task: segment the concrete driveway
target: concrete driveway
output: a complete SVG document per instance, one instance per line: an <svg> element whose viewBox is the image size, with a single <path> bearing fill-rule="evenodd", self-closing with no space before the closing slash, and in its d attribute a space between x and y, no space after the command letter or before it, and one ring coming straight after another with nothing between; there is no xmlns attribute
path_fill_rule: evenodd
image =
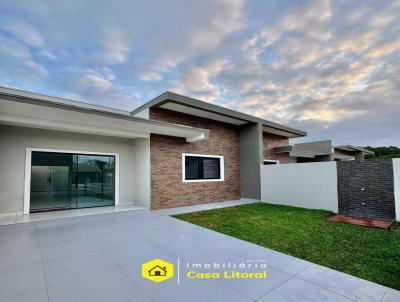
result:
<svg viewBox="0 0 400 302"><path fill-rule="evenodd" d="M238 203L229 202L156 211L140 210L45 221L0 227L0 301L58 302L103 301L107 302L150 301L158 302L165 301L298 301L400 301L400 295L397 291L255 245L169 217L172 214L233 205ZM244 263L257 263L267 265L267 279L189 279L186 275L187 271L206 272L238 271L245 272L259 271L261 269L232 267ZM157 257L174 264L174 277L158 283L142 278L141 273L141 264ZM207 265L217 265L231 267L208 269ZM194 269L194 263L203 267Z"/></svg>

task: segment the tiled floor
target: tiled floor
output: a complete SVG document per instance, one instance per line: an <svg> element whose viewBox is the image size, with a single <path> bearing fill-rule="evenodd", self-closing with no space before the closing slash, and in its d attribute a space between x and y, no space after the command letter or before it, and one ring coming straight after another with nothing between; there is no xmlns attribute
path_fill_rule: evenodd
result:
<svg viewBox="0 0 400 302"><path fill-rule="evenodd" d="M330 221L357 225L377 228L388 229L393 225L395 221L394 220L382 219L375 219L363 217L359 217L343 215L336 215L329 218Z"/></svg>
<svg viewBox="0 0 400 302"><path fill-rule="evenodd" d="M119 212L135 210L142 209L145 207L131 203L121 204L123 205L87 208L67 210L53 211L33 213L25 215L18 213L0 213L0 226L3 225L23 223L39 221L57 219L64 218L68 218L98 214L114 213Z"/></svg>
<svg viewBox="0 0 400 302"><path fill-rule="evenodd" d="M264 301L400 301L400 292L255 245L178 220L168 216L172 214L233 205L240 202L221 203L157 211L141 210L42 221L4 226L0 226L0 301L59 302L102 301L111 302L154 301L186 301ZM264 280L199 280L192 280L185 277L188 263L204 264L223 263L238 264L249 260L260 261L267 264L268 278ZM157 257L175 264L175 277L160 283L154 283L141 277L141 264ZM178 284L178 256L180 267Z"/></svg>

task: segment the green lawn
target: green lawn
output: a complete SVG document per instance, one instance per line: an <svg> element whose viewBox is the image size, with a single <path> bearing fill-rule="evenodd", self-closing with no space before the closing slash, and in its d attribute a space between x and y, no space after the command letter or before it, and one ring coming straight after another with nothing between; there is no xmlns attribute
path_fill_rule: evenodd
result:
<svg viewBox="0 0 400 302"><path fill-rule="evenodd" d="M174 217L241 239L340 271L396 289L400 290L400 240L399 223L390 231L331 222L326 219L334 213L321 210L313 210L284 206L259 203L179 215Z"/></svg>

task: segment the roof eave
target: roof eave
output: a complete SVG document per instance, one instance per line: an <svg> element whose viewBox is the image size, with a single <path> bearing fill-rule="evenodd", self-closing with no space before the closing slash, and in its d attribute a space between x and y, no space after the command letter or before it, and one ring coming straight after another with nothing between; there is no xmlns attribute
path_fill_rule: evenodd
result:
<svg viewBox="0 0 400 302"><path fill-rule="evenodd" d="M89 114L88 117L93 116L100 116L106 118L111 118L123 121L135 123L138 125L142 124L147 129L151 129L146 133L152 133L182 137L186 139L187 142L191 142L208 139L209 134L209 130L159 121L137 117L133 117L128 114L100 110L97 106L92 107L78 106L73 103L65 103L69 100L62 99L62 102L58 102L56 97L46 97L40 99L38 94L33 94L33 97L22 91L14 90L2 89L0 92L0 97L4 102L2 108L4 112L0 112L0 122L12 125L18 125L23 126L25 124L29 127L58 130L74 132L81 130L73 127L72 122L59 125L54 116L43 116L40 118L32 116L32 112L23 113L25 107L22 107L16 111L6 105L11 103L41 106L58 110L65 110L73 112L77 114ZM118 132L121 137L129 137L129 133L121 130ZM54 122L50 126L43 121L53 118ZM104 133L108 133L109 136L113 136L111 132L104 128ZM94 132L91 129L92 134L100 134L100 132ZM167 133L179 133L179 135L173 135ZM136 137L139 137L140 133L136 133Z"/></svg>
<svg viewBox="0 0 400 302"><path fill-rule="evenodd" d="M365 154L369 154L371 155L376 154L373 151L366 149L362 147L359 147L351 145L342 145L338 146L334 146L333 148L349 152L364 152ZM348 150L348 149L352 149L353 150Z"/></svg>
<svg viewBox="0 0 400 302"><path fill-rule="evenodd" d="M288 145L290 146L276 147L272 150L276 153L289 153L290 156L295 157L301 157L314 158L318 156L330 155L325 152L324 152L317 150L307 149L294 145Z"/></svg>
<svg viewBox="0 0 400 302"><path fill-rule="evenodd" d="M131 112L132 115L135 115L149 108L155 107L159 107L169 101L178 103L183 104L190 107L199 108L203 110L210 111L222 115L245 121L251 123L260 123L264 127L269 128L264 132L269 132L268 129L272 132L275 128L278 131L282 131L280 135L286 136L291 138L307 136L307 132L293 128L260 118L237 111L213 104L206 102L193 98L181 95L170 91L167 91L152 100L144 104Z"/></svg>
<svg viewBox="0 0 400 302"><path fill-rule="evenodd" d="M307 136L307 132L284 126L280 128L274 125L275 126L268 126L264 124L263 125L263 132L265 132L283 136L290 138L294 138Z"/></svg>

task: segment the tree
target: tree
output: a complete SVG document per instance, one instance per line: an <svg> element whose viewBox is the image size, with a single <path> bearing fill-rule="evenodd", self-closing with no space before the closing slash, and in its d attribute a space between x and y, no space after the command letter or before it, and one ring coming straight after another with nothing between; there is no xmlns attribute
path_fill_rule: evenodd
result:
<svg viewBox="0 0 400 302"><path fill-rule="evenodd" d="M374 152L376 154L372 155L366 155L367 160L368 159L379 158L400 158L400 148L395 146L374 147L368 146L364 148Z"/></svg>

